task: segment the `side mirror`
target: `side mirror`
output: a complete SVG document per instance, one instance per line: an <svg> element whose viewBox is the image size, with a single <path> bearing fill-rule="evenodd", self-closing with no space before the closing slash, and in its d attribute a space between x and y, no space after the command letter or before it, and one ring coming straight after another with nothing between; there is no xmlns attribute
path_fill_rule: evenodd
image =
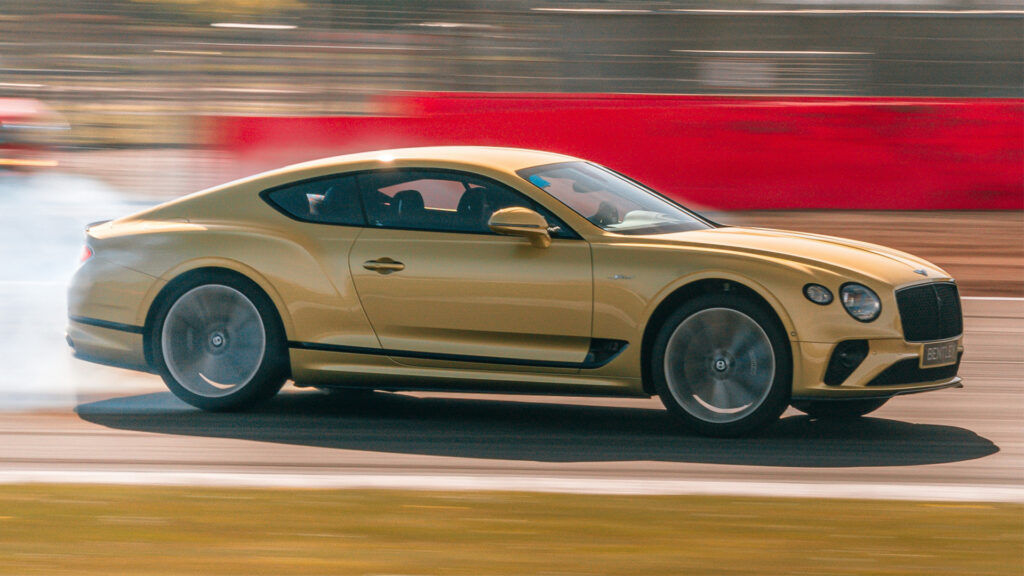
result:
<svg viewBox="0 0 1024 576"><path fill-rule="evenodd" d="M539 248L548 248L551 244L551 240L546 219L538 213L525 207L510 207L499 210L492 214L488 222L489 229L498 234L526 237L533 246Z"/></svg>

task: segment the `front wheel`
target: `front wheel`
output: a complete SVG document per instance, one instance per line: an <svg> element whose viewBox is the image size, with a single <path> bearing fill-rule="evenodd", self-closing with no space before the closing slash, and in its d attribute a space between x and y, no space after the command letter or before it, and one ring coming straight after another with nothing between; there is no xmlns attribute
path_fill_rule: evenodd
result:
<svg viewBox="0 0 1024 576"><path fill-rule="evenodd" d="M762 427L777 419L788 405L792 382L791 353L785 333L772 313L751 300L733 294L708 294L687 302L668 317L655 338L651 358L650 373L662 402L687 427L699 433L712 436L739 436Z"/></svg>
<svg viewBox="0 0 1024 576"><path fill-rule="evenodd" d="M889 399L871 399L804 401L793 402L793 407L805 413L812 418L819 419L853 419L870 413L878 409L886 403Z"/></svg>
<svg viewBox="0 0 1024 576"><path fill-rule="evenodd" d="M205 410L220 411L242 409L272 397L284 384L287 373L287 349L284 335L271 302L259 289L247 281L228 274L211 273L180 285L169 294L157 312L151 336L153 356L156 365L168 388L177 396L189 404Z"/></svg>

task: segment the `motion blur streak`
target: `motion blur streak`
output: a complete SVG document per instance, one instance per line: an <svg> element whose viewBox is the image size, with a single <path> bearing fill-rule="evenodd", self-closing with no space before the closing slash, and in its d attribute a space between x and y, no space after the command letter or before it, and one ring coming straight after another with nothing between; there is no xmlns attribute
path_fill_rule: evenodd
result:
<svg viewBox="0 0 1024 576"><path fill-rule="evenodd" d="M672 12L709 14L767 15L780 14L858 15L907 15L940 16L989 15L1024 15L1024 11L1018 10L973 10L969 9L955 10L935 10L921 9L917 10L881 9L752 9L748 10L738 9L671 9Z"/></svg>
<svg viewBox="0 0 1024 576"><path fill-rule="evenodd" d="M355 0L239 0L234 2L157 0L40 0L5 3L1 16L3 90L48 102L66 117L74 129L58 139L61 146L184 147L204 144L191 119L212 115L335 116L372 114L376 96L404 91L691 94L874 97L1020 98L1024 88L1023 13L1019 4L989 0L949 0L865 3L859 0L778 2L749 0L588 2L452 0ZM269 90L299 90L287 95Z"/></svg>
<svg viewBox="0 0 1024 576"><path fill-rule="evenodd" d="M951 210L1019 210L1024 208L1024 129L1024 101L1011 99L934 99L912 98L735 97L592 94L587 95L450 93L397 95L379 99L378 108L387 115L372 117L223 117L209 119L210 141L248 168L271 168L286 159L293 161L367 149L440 144L472 144L510 146L554 151L589 159L610 166L688 204L726 210L774 209Z"/></svg>

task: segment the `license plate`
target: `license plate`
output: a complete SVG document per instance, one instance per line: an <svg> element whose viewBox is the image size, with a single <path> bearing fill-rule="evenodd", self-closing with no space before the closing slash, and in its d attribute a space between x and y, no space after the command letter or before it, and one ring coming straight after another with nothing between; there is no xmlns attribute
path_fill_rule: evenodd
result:
<svg viewBox="0 0 1024 576"><path fill-rule="evenodd" d="M943 342L923 344L920 364L921 368L943 366L956 363L958 348L958 340Z"/></svg>

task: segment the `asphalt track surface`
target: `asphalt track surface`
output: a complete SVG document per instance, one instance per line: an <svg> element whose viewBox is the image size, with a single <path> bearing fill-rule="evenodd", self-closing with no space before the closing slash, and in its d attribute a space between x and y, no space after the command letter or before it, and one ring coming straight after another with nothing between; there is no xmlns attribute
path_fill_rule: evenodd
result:
<svg viewBox="0 0 1024 576"><path fill-rule="evenodd" d="M39 192L70 185L83 190L72 203L24 194L25 184L0 183L1 243L8 264L0 275L0 363L0 482L93 482L263 486L375 487L536 490L625 493L698 493L1024 502L1024 353L1024 299L967 299L966 352L961 372L966 388L897 398L871 416L845 424L812 421L792 410L761 436L728 440L701 438L681 432L657 400L378 393L355 397L288 388L268 405L247 414L208 414L192 409L170 395L157 377L74 360L63 342L64 289L85 222L131 206L90 182L54 177L31 183Z"/></svg>

